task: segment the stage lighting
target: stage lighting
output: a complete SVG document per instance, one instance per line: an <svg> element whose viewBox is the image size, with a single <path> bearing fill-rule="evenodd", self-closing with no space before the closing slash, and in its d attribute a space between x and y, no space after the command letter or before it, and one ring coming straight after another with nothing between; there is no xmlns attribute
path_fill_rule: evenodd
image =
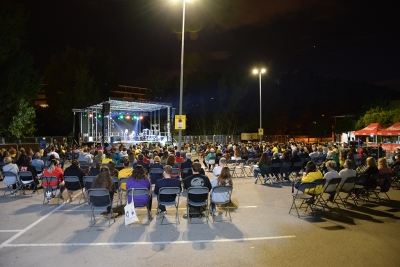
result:
<svg viewBox="0 0 400 267"><path fill-rule="evenodd" d="M100 114L98 114L98 118L102 118L102 115Z"/></svg>
<svg viewBox="0 0 400 267"><path fill-rule="evenodd" d="M119 115L119 119L122 120L124 119L124 116L123 115Z"/></svg>
<svg viewBox="0 0 400 267"><path fill-rule="evenodd" d="M143 118L143 116L140 116L139 119L142 120Z"/></svg>
<svg viewBox="0 0 400 267"><path fill-rule="evenodd" d="M93 114L90 113L89 116L90 118L93 117Z"/></svg>
<svg viewBox="0 0 400 267"><path fill-rule="evenodd" d="M132 117L135 119L133 120L137 120L137 116Z"/></svg>
<svg viewBox="0 0 400 267"><path fill-rule="evenodd" d="M130 119L130 116L128 115L124 118L129 119Z"/></svg>
<svg viewBox="0 0 400 267"><path fill-rule="evenodd" d="M87 117L87 113L83 113L83 117Z"/></svg>

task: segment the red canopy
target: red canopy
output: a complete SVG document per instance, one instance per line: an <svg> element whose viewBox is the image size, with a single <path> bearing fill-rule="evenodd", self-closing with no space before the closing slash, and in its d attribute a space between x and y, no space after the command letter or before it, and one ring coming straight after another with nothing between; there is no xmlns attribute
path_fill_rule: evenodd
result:
<svg viewBox="0 0 400 267"><path fill-rule="evenodd" d="M358 131L355 131L354 135L382 135L380 131L384 129L384 127L378 123L372 123L366 127L365 128Z"/></svg>
<svg viewBox="0 0 400 267"><path fill-rule="evenodd" d="M393 125L385 129L380 132L380 135L387 136L400 136L400 122L398 122Z"/></svg>

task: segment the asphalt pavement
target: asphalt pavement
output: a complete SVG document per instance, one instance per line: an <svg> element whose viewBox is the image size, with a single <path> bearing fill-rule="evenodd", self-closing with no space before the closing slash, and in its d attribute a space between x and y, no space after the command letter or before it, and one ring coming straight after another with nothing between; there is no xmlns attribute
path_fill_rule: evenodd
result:
<svg viewBox="0 0 400 267"><path fill-rule="evenodd" d="M351 204L341 210L335 208L331 214L327 211L317 211L314 216L303 208L298 219L296 212L288 213L292 202L292 189L290 183L277 183L270 185L255 184L253 177L234 178L231 212L232 222L219 210L216 220L225 220L221 222L208 221L204 218L194 218L191 225L183 216L186 212L186 197L184 192L180 200L179 210L180 224L176 225L174 221L173 208L168 208L165 223L172 223L162 226L155 216L157 201L154 195L152 212L154 219L147 226L146 209L137 209L139 221L129 226L124 225L123 206L115 207L115 211L120 212L115 221L108 228L108 218L101 215L101 211L96 212L97 223L90 228L91 206L78 203L80 195L76 192L71 203L64 202L57 205L57 200L53 199L50 203L43 205L43 190L37 195L2 196L6 186L0 182L0 266L29 266L54 265L58 267L69 266L212 266L398 266L400 262L399 247L400 190L391 190L387 193L392 200L374 201L369 203L361 202L359 206ZM207 172L208 177L212 178L212 172ZM116 197L113 204L118 205Z"/></svg>

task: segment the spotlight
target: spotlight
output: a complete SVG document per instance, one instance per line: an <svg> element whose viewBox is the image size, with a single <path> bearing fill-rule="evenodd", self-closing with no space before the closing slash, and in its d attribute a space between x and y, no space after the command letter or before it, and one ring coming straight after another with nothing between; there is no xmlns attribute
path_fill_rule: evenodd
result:
<svg viewBox="0 0 400 267"><path fill-rule="evenodd" d="M122 120L124 119L124 116L123 115L119 115L119 119Z"/></svg>
<svg viewBox="0 0 400 267"><path fill-rule="evenodd" d="M129 120L130 118L130 116L128 115L124 118Z"/></svg>
<svg viewBox="0 0 400 267"><path fill-rule="evenodd" d="M83 117L87 117L87 113L83 113Z"/></svg>
<svg viewBox="0 0 400 267"><path fill-rule="evenodd" d="M89 116L90 118L93 117L93 114L90 113Z"/></svg>
<svg viewBox="0 0 400 267"><path fill-rule="evenodd" d="M140 116L139 119L142 120L143 118L143 116Z"/></svg>
<svg viewBox="0 0 400 267"><path fill-rule="evenodd" d="M102 115L100 114L98 114L98 118L102 118Z"/></svg>
<svg viewBox="0 0 400 267"><path fill-rule="evenodd" d="M137 116L132 117L135 119L133 120L137 120Z"/></svg>

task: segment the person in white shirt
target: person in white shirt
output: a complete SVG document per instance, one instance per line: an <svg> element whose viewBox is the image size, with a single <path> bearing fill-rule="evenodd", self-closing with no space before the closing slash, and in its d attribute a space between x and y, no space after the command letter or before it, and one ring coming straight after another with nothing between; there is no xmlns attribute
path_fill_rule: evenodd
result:
<svg viewBox="0 0 400 267"><path fill-rule="evenodd" d="M51 154L52 156L53 154L56 159L60 159L59 155L56 151L55 153L55 147L51 147L51 153L50 151L47 155L50 159Z"/></svg>
<svg viewBox="0 0 400 267"><path fill-rule="evenodd" d="M215 178L219 176L221 172L222 168L226 166L226 158L222 157L223 158L220 158L219 162L219 166L218 166L213 169L213 173Z"/></svg>
<svg viewBox="0 0 400 267"><path fill-rule="evenodd" d="M85 161L89 163L87 164L91 164L93 162L92 158L90 154L88 154L88 151L86 147L83 151L83 153L79 156L78 161Z"/></svg>

